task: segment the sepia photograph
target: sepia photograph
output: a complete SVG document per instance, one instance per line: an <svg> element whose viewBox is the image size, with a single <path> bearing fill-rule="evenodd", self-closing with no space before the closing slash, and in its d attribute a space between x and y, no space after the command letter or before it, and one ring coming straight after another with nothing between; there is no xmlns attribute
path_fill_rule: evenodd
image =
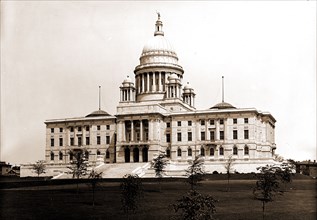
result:
<svg viewBox="0 0 317 220"><path fill-rule="evenodd" d="M15 1L5 0L0 2L1 41L0 68L0 219L126 219L145 220L152 219L285 220L315 220L317 216L316 109L316 49L317 3L310 0L288 1L72 1Z"/></svg>

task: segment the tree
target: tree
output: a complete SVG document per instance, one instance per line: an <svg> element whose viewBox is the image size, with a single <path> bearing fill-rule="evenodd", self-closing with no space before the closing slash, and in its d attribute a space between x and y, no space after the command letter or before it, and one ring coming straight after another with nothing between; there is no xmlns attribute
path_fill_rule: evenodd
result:
<svg viewBox="0 0 317 220"><path fill-rule="evenodd" d="M273 198L278 191L279 187L279 184L278 173L280 169L279 167L267 165L265 167L261 167L257 168L261 172L257 174L256 175L257 179L256 186L253 191L253 193L255 197L255 199L260 200L262 203L262 216L264 220L265 214L265 204L273 201Z"/></svg>
<svg viewBox="0 0 317 220"><path fill-rule="evenodd" d="M102 177L102 172L98 172L93 169L92 170L89 175L89 177L88 177L90 181L89 182L92 188L93 196L93 207L95 204L95 190L97 186L98 183Z"/></svg>
<svg viewBox="0 0 317 220"><path fill-rule="evenodd" d="M70 166L66 167L71 170L67 173L72 174L73 179L74 178L77 178L77 194L78 192L78 181L80 177L87 175L87 172L88 162L82 150L77 150L75 151L71 151L72 154L75 159L71 161L70 162Z"/></svg>
<svg viewBox="0 0 317 220"><path fill-rule="evenodd" d="M138 175L132 175L128 174L123 177L123 181L120 186L121 190L121 202L123 211L127 214L127 218L129 219L129 216L130 212L135 213L138 208L139 204L139 201L143 193L143 190L142 183Z"/></svg>
<svg viewBox="0 0 317 220"><path fill-rule="evenodd" d="M231 154L228 158L228 159L225 164L225 166L227 177L227 193L230 189L229 186L229 182L231 175L232 168L234 164L233 165L234 159L233 160L232 156Z"/></svg>
<svg viewBox="0 0 317 220"><path fill-rule="evenodd" d="M283 162L277 170L277 174L284 186L284 192L286 189L286 184L292 182L292 178L294 174L293 174L295 171L295 161L290 159L286 161L288 162Z"/></svg>
<svg viewBox="0 0 317 220"><path fill-rule="evenodd" d="M156 158L155 157L151 163L151 166L154 168L156 177L158 177L160 188L160 192L161 190L161 179L163 176L163 172L167 164L166 155L161 153L162 154L159 154Z"/></svg>
<svg viewBox="0 0 317 220"><path fill-rule="evenodd" d="M185 170L186 174L184 174L188 177L187 181L190 185L191 186L191 190L194 190L194 186L198 185L198 184L203 178L203 176L205 173L203 169L204 161L204 159L199 156L196 156L194 160L191 160L187 162L191 165Z"/></svg>
<svg viewBox="0 0 317 220"><path fill-rule="evenodd" d="M39 176L44 173L46 173L46 167L45 162L44 160L40 160L38 161L34 164L32 164L32 168L33 172L35 172L37 174L38 178L39 181Z"/></svg>
<svg viewBox="0 0 317 220"><path fill-rule="evenodd" d="M180 210L182 211L180 218L188 220L213 219L213 215L216 211L216 208L214 204L218 201L211 196L207 195L203 195L197 192L198 191L191 190L185 195L180 199L178 199L176 204L173 204L174 211L177 212Z"/></svg>

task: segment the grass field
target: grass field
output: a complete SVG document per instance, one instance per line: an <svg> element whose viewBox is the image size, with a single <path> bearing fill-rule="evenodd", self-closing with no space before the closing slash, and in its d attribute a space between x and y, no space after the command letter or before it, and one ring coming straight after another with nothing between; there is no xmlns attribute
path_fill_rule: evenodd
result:
<svg viewBox="0 0 317 220"><path fill-rule="evenodd" d="M92 193L89 185L81 183L79 186L79 194L76 193L76 184L32 187L24 187L0 190L0 219L115 219L128 219L121 210L120 195L120 182L102 182L96 193L95 206L92 206ZM255 184L255 180L243 180L235 179L230 181L230 192L226 192L227 182L224 180L205 180L197 189L200 193L209 194L219 201L216 205L217 212L214 217L221 220L248 219L262 219L262 215L261 202L253 199L252 188ZM275 201L267 204L265 219L310 220L316 220L316 180L312 179L294 179L283 194L275 197ZM144 194L139 209L136 214L130 217L130 219L142 219L146 220L165 219L171 219L175 214L171 206L179 198L188 191L189 186L183 182L176 182L170 181L161 183L161 192L159 192L159 184L155 181L143 182Z"/></svg>

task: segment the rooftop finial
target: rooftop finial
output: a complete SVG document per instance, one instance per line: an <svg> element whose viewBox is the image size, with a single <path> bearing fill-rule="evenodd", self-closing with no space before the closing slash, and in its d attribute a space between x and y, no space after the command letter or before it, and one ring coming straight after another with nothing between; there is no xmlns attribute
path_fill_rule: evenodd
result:
<svg viewBox="0 0 317 220"><path fill-rule="evenodd" d="M155 25L155 29L154 36L155 36L159 35L164 36L164 32L162 31L162 27L163 25L161 20L160 19L160 12L157 11L158 18Z"/></svg>

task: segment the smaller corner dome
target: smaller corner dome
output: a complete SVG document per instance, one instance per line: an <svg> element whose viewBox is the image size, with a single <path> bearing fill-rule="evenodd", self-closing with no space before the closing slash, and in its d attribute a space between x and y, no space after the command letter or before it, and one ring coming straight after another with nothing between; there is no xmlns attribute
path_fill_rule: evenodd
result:
<svg viewBox="0 0 317 220"><path fill-rule="evenodd" d="M125 80L124 79L123 83L132 83L132 80L128 75Z"/></svg>
<svg viewBox="0 0 317 220"><path fill-rule="evenodd" d="M191 85L190 85L188 81L187 83L184 87L184 90L189 90L193 89Z"/></svg>
<svg viewBox="0 0 317 220"><path fill-rule="evenodd" d="M170 75L169 77L170 81L172 79L178 79L178 78L177 74L174 73Z"/></svg>
<svg viewBox="0 0 317 220"><path fill-rule="evenodd" d="M232 105L228 103L224 102L221 102L217 104L210 108L211 109L235 109L237 108Z"/></svg>
<svg viewBox="0 0 317 220"><path fill-rule="evenodd" d="M106 112L102 110L98 110L96 111L95 111L91 113L84 117L97 117L108 116L112 116Z"/></svg>

